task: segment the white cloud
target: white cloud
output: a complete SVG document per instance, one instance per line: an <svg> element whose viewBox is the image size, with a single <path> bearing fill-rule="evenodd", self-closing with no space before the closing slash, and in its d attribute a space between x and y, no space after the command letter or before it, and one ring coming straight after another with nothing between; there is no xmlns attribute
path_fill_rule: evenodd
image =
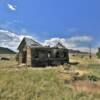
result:
<svg viewBox="0 0 100 100"><path fill-rule="evenodd" d="M77 37L66 38L68 39L63 38L59 38L55 37L57 38L52 38L44 41L42 44L45 45L55 46L58 42L60 42L66 47L69 49L72 49L84 51L89 51L89 45L86 44L90 44L88 43L92 42L93 38L90 36L75 36ZM16 50L18 46L24 37L34 38L32 39L37 40L35 36L35 38L31 36L27 35L17 35L17 34L7 30L1 29L0 30L0 46L5 47L12 48L10 49ZM97 51L96 48L92 48L92 52L96 52ZM86 45L83 46L84 43ZM20 34L25 34L23 33L22 33ZM25 32L24 30L23 32ZM82 44L82 47L81 45Z"/></svg>
<svg viewBox="0 0 100 100"><path fill-rule="evenodd" d="M55 45L59 42L60 42L66 46L68 48L72 47L70 48L75 47L78 45L83 43L87 43L91 41L92 41L92 37L88 36L75 36L77 37L66 38L68 39L62 38L52 38L48 40L45 40L43 44L46 45L54 46Z"/></svg>
<svg viewBox="0 0 100 100"><path fill-rule="evenodd" d="M50 45L51 47L56 45L58 42L65 43L66 40L63 38L52 38L48 40L45 40L43 44L44 45Z"/></svg>
<svg viewBox="0 0 100 100"><path fill-rule="evenodd" d="M0 29L0 46L2 47L6 47L16 50L18 46L24 37L34 38L32 36L24 35L17 35L17 34L7 30Z"/></svg>
<svg viewBox="0 0 100 100"><path fill-rule="evenodd" d="M79 50L83 51L87 51L88 53L89 49L90 42L94 39L90 36L78 36L74 37L71 37L66 39L64 38L53 38L43 41L45 42L41 44L46 45L54 46L59 42L61 42L66 48L71 49ZM93 52L97 50L93 48Z"/></svg>
<svg viewBox="0 0 100 100"><path fill-rule="evenodd" d="M16 10L16 6L9 4L8 3L8 8L13 11L15 11Z"/></svg>
<svg viewBox="0 0 100 100"><path fill-rule="evenodd" d="M72 37L67 40L67 41L74 42L88 42L92 40L92 37L88 36L75 36L77 37Z"/></svg>

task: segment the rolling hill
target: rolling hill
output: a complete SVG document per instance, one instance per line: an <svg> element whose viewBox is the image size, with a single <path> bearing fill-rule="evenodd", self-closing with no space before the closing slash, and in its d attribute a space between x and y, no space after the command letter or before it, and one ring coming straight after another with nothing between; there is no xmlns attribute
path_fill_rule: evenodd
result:
<svg viewBox="0 0 100 100"><path fill-rule="evenodd" d="M17 53L12 50L8 48L2 47L0 47L0 54L15 54Z"/></svg>

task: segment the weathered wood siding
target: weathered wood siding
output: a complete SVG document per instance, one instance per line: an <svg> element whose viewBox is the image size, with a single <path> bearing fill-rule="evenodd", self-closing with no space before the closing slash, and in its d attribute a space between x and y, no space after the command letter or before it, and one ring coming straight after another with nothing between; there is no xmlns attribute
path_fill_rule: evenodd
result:
<svg viewBox="0 0 100 100"><path fill-rule="evenodd" d="M31 53L32 57L31 58L32 66L41 66L45 65L43 66L52 65L58 65L62 64L67 63L69 62L69 58L68 51L67 49L54 49L50 48L52 49L48 49L42 48L43 49L39 48L41 49L37 48L35 48L31 50ZM57 54L57 53L59 53L58 57Z"/></svg>
<svg viewBox="0 0 100 100"><path fill-rule="evenodd" d="M18 54L18 63L21 64L22 62L22 55L21 50Z"/></svg>
<svg viewBox="0 0 100 100"><path fill-rule="evenodd" d="M27 66L31 66L32 64L32 59L31 48L29 47L27 47L27 55L26 53L27 57L26 55L27 59L26 60Z"/></svg>

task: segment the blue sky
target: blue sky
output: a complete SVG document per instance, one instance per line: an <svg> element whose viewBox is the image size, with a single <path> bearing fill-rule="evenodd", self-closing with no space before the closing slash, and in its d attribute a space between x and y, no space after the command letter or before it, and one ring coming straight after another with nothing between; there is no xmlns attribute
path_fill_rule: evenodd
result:
<svg viewBox="0 0 100 100"><path fill-rule="evenodd" d="M62 41L59 39L65 39L64 42L66 46L66 43L69 48L68 43L70 43L69 39L70 40L75 43L73 43L75 46L73 47L79 49L79 45L82 48L84 47L85 49L85 45L91 43L93 47L94 48L98 46L99 46L100 40L99 42L100 32L100 0L0 0L0 28L3 30L8 30L14 33L15 34L19 37L21 36L19 35L27 36L25 35L31 36L38 41L43 43L46 44L47 44L47 42L51 42L49 44L53 41L51 40L54 39L53 42L55 42L54 40L58 41ZM75 38L76 39L78 43L79 41L78 45L74 44L76 43ZM87 41L86 39L84 40L84 38L87 38ZM83 38L84 41L82 41Z"/></svg>

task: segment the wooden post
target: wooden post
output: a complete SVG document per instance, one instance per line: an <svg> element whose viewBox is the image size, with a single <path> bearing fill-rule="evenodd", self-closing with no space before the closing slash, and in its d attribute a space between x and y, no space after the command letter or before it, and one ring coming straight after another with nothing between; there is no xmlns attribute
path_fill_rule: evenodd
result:
<svg viewBox="0 0 100 100"><path fill-rule="evenodd" d="M91 47L91 43L89 47L90 51L89 58L91 59L92 58Z"/></svg>
<svg viewBox="0 0 100 100"><path fill-rule="evenodd" d="M19 52L18 59L18 63L21 64L22 64L22 52Z"/></svg>
<svg viewBox="0 0 100 100"><path fill-rule="evenodd" d="M31 48L29 47L27 47L27 66L31 67L32 63L31 58Z"/></svg>

